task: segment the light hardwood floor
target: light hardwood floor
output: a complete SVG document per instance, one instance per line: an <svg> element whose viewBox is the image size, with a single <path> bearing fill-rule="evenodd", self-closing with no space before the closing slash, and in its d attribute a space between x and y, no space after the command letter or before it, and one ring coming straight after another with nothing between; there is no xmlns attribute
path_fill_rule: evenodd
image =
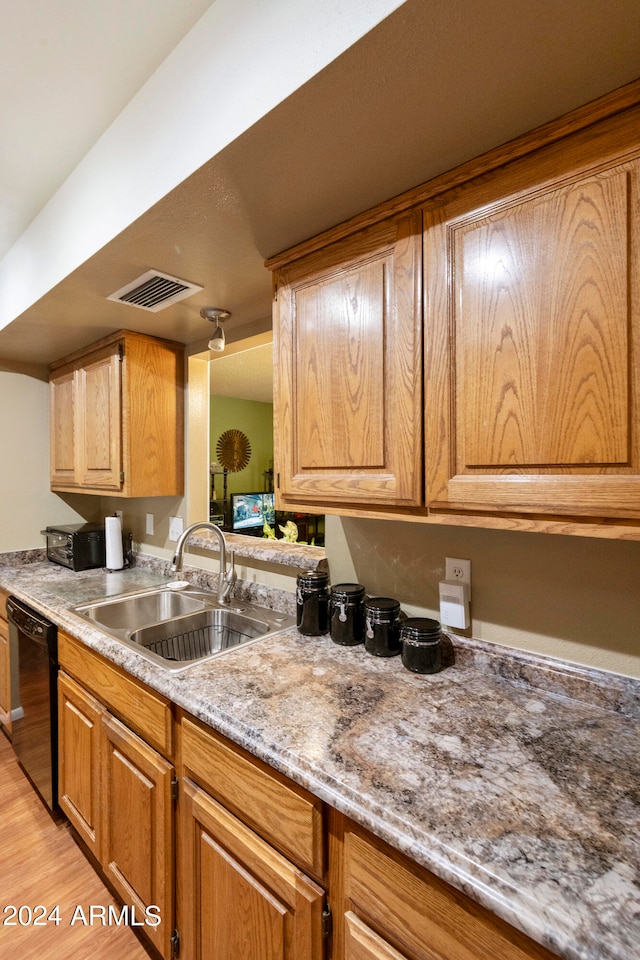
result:
<svg viewBox="0 0 640 960"><path fill-rule="evenodd" d="M129 927L100 924L98 908L114 906L116 902L76 845L65 822L55 823L27 781L4 734L0 733L0 957L10 956L26 960L148 960L149 956ZM22 925L14 918L16 925L9 925L11 905L23 908L22 921L29 921L29 911L40 905L51 911L57 906L61 923L49 922L42 926L32 924ZM95 922L92 926L89 922L93 905Z"/></svg>

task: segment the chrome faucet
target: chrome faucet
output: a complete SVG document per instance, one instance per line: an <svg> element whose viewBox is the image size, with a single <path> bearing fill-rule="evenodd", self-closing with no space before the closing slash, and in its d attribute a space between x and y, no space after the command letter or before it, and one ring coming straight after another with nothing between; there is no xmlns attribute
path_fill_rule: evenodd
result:
<svg viewBox="0 0 640 960"><path fill-rule="evenodd" d="M231 564L227 571L226 548L226 541L222 530L216 525L208 521L200 521L192 524L184 530L177 542L170 570L174 574L179 574L182 569L184 551L188 540L192 533L200 529L206 529L215 533L218 538L220 546L220 568L218 580L217 598L220 603L226 604L237 578L234 564L233 551L231 555Z"/></svg>

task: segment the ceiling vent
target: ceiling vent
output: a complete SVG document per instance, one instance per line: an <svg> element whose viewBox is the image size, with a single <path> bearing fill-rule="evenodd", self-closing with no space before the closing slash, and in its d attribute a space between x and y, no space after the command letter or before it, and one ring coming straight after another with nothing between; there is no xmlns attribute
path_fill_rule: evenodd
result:
<svg viewBox="0 0 640 960"><path fill-rule="evenodd" d="M156 312L192 295L203 289L203 287L151 269L106 298L108 299L131 305L150 312Z"/></svg>

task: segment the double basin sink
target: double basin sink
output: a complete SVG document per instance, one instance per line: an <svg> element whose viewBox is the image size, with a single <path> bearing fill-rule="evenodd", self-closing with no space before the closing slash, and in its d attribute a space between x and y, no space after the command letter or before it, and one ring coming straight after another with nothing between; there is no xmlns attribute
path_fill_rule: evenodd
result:
<svg viewBox="0 0 640 960"><path fill-rule="evenodd" d="M295 620L287 615L249 603L220 604L213 594L190 586L180 591L165 586L125 596L100 600L75 607L74 613L134 650L150 661L175 671L212 659L229 650L272 635L295 624Z"/></svg>

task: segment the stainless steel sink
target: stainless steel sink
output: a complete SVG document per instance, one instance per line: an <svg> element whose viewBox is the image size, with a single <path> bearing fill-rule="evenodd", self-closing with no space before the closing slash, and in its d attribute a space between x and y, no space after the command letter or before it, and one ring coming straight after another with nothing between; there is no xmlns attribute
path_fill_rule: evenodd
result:
<svg viewBox="0 0 640 960"><path fill-rule="evenodd" d="M269 633L269 623L224 609L213 609L142 628L133 632L129 639L167 661L187 663L199 661L208 656L247 642Z"/></svg>
<svg viewBox="0 0 640 960"><path fill-rule="evenodd" d="M295 620L287 615L249 603L220 604L214 594L192 588L180 593L165 587L126 596L111 598L77 606L72 611L152 662L174 671L214 658L232 649L272 635L295 624Z"/></svg>
<svg viewBox="0 0 640 960"><path fill-rule="evenodd" d="M162 589L154 592L103 601L76 608L76 612L82 612L85 617L102 626L119 630L131 630L143 624L168 620L206 608L202 599L186 594L167 589Z"/></svg>

